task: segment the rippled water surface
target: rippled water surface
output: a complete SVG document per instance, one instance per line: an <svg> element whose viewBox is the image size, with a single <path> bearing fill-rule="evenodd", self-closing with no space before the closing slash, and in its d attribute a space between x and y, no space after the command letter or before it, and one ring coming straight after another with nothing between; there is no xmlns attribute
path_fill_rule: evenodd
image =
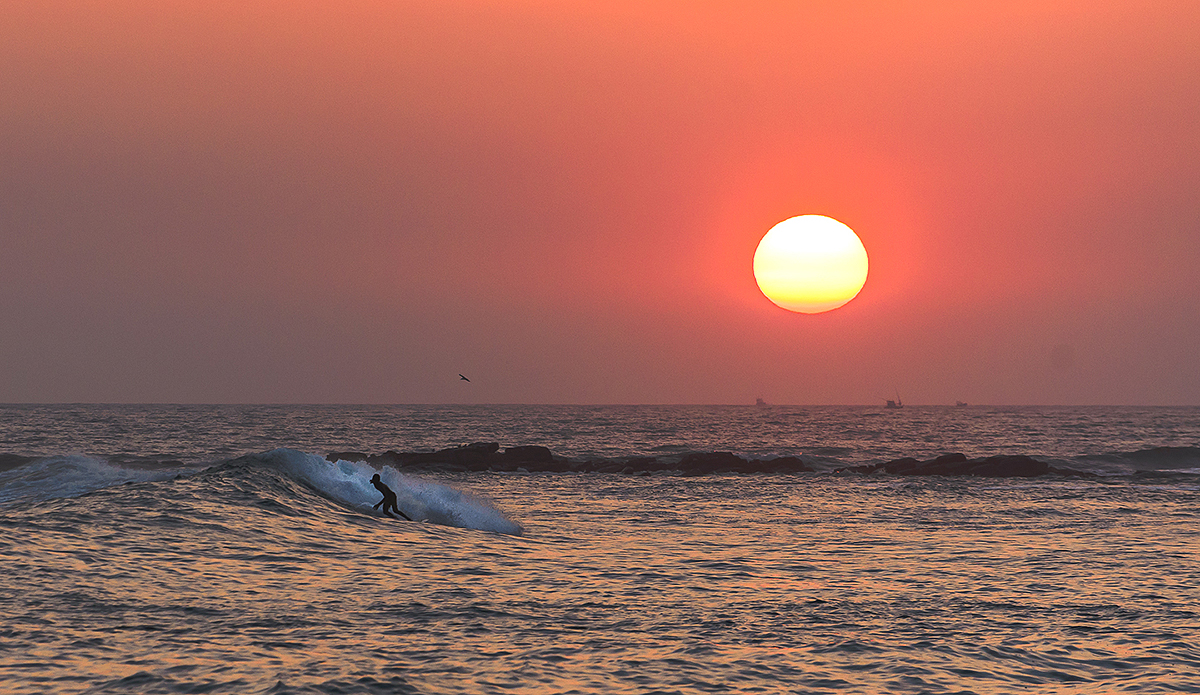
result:
<svg viewBox="0 0 1200 695"><path fill-rule="evenodd" d="M382 471L418 524L375 516L366 463L332 462L297 451L282 450L213 465L121 468L89 458L53 457L0 472L0 570L0 692L11 693L842 693L999 693L1200 692L1200 477L1186 470L1150 475L1030 479L861 477L830 474L723 476L462 473L417 477ZM1195 445L1183 417L1177 425L1124 416L1140 434L1094 450L1062 448L1049 452L1064 457ZM153 458L184 447L145 424L125 448L109 430L108 449ZM302 439L318 419L307 413L276 431ZM96 474L87 488L62 487L58 478ZM1049 442L1079 441L1080 435L1044 427ZM350 430L345 443L370 451L372 442ZM240 439L262 438L261 444L279 444L269 427ZM880 447L901 446L905 436L892 431ZM533 444L524 431L495 438ZM676 430L678 446L701 448ZM854 451L841 456L869 461L875 455ZM214 444L190 460L213 459ZM7 454L49 453L10 447Z"/></svg>
<svg viewBox="0 0 1200 695"><path fill-rule="evenodd" d="M526 524L525 537L357 516L328 503L274 505L252 496L214 505L210 481L190 480L140 484L37 505L4 522L4 645L0 665L9 692L104 690L150 692L534 692L1022 692L1096 692L1092 688L1193 692L1200 687L1200 548L1195 539L1200 504L1195 491L1134 484L789 479L479 476L454 482L486 494Z"/></svg>
<svg viewBox="0 0 1200 695"><path fill-rule="evenodd" d="M0 446L3 452L31 455L80 453L121 460L142 457L204 463L283 446L318 453L337 451L431 450L470 442L494 441L504 445L540 445L566 456L651 455L682 451L727 451L757 457L809 453L848 464L880 461L903 456L930 457L951 451L973 456L1023 454L1062 459L1167 446L1200 447L1200 407L909 407L891 411L875 407L735 406L634 406L406 405L385 406L187 405L83 405L0 405Z"/></svg>

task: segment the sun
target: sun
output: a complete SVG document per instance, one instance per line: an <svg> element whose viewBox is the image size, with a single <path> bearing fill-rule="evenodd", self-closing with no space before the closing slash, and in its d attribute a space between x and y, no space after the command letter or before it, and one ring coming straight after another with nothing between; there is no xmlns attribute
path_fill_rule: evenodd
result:
<svg viewBox="0 0 1200 695"><path fill-rule="evenodd" d="M754 254L753 269L758 286L766 297L781 308L800 313L820 313L840 307L855 297L865 284L868 270L868 257L861 240L848 226L834 219L820 215L801 215L779 222L764 235Z"/></svg>

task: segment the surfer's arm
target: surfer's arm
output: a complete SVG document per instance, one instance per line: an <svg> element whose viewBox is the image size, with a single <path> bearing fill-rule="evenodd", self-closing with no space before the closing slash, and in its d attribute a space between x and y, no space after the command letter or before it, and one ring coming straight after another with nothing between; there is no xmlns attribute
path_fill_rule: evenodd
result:
<svg viewBox="0 0 1200 695"><path fill-rule="evenodd" d="M386 500L386 496L385 498L381 500L373 506L373 509L379 509L380 505L384 504L382 503Z"/></svg>

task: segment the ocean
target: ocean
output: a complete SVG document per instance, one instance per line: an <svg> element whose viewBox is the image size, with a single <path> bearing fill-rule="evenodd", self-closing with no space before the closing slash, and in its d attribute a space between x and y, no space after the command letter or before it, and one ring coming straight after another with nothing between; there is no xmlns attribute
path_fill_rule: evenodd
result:
<svg viewBox="0 0 1200 695"><path fill-rule="evenodd" d="M0 405L0 693L39 693L1155 693L1200 690L1200 408L1064 407L443 406ZM371 508L381 497L368 480L378 472L413 522L388 518Z"/></svg>

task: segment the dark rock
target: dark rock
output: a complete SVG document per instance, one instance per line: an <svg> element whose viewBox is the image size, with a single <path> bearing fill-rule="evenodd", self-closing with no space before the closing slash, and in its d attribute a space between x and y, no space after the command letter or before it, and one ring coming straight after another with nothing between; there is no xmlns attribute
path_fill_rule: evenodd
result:
<svg viewBox="0 0 1200 695"><path fill-rule="evenodd" d="M629 468L629 474L637 474L669 469L671 465L659 461L653 457L631 457L629 458L601 459L591 459L581 462L561 461L560 465L564 466L563 470L576 472L623 473Z"/></svg>
<svg viewBox="0 0 1200 695"><path fill-rule="evenodd" d="M789 456L771 459L751 462L755 465L755 472L759 472L783 475L801 472L812 472L815 470L798 457Z"/></svg>
<svg viewBox="0 0 1200 695"><path fill-rule="evenodd" d="M438 460L460 463L473 463L485 461L494 458L499 450L499 444L494 442L486 443L471 443L458 447L445 449L434 452L433 456Z"/></svg>
<svg viewBox="0 0 1200 695"><path fill-rule="evenodd" d="M832 471L833 475L844 475L851 474L868 475L885 470L884 468L887 464L881 463L881 464L854 466L839 468Z"/></svg>
<svg viewBox="0 0 1200 695"><path fill-rule="evenodd" d="M542 462L522 462L521 465L532 472L569 472L575 470L579 464L561 457Z"/></svg>
<svg viewBox="0 0 1200 695"><path fill-rule="evenodd" d="M500 455L505 461L516 462L516 461L534 464L554 463L554 457L551 451L547 447L541 446L517 446L515 447L509 447Z"/></svg>
<svg viewBox="0 0 1200 695"><path fill-rule="evenodd" d="M406 465L410 465L418 454L403 453L390 450L381 454L372 455L368 455L365 460L369 463L376 466L382 466L387 465L396 468L400 468Z"/></svg>
<svg viewBox="0 0 1200 695"><path fill-rule="evenodd" d="M336 462L340 460L358 462L368 460L368 455L360 452L329 452L325 458L330 462Z"/></svg>
<svg viewBox="0 0 1200 695"><path fill-rule="evenodd" d="M588 472L607 473L621 473L629 464L624 460L600 460L590 462L587 468Z"/></svg>
<svg viewBox="0 0 1200 695"><path fill-rule="evenodd" d="M967 457L961 453L951 453L949 454L944 454L927 463L934 465L946 466L950 466L954 464L964 463L968 461Z"/></svg>
<svg viewBox="0 0 1200 695"><path fill-rule="evenodd" d="M1035 477L1047 474L1051 467L1046 463L1024 455L1005 456L1001 455L987 458L977 462L968 470L967 475L989 477Z"/></svg>
<svg viewBox="0 0 1200 695"><path fill-rule="evenodd" d="M908 457L887 462L879 466L872 468L880 468L889 473L894 474L903 474L914 469L922 463L914 458Z"/></svg>
<svg viewBox="0 0 1200 695"><path fill-rule="evenodd" d="M931 460L922 462L915 468L905 471L904 475L939 475L948 476L968 474L973 463L960 453L943 455Z"/></svg>
<svg viewBox="0 0 1200 695"><path fill-rule="evenodd" d="M693 476L709 474L719 471L741 471L747 467L748 461L728 452L691 453L680 460L678 467L684 476Z"/></svg>
<svg viewBox="0 0 1200 695"><path fill-rule="evenodd" d="M1082 471L1066 468L1060 468L1051 466L1049 469L1050 474L1064 477L1095 478L1101 477L1098 474L1086 471Z"/></svg>
<svg viewBox="0 0 1200 695"><path fill-rule="evenodd" d="M911 476L964 476L991 477L1034 477L1046 474L1052 470L1048 464L1026 456L995 456L983 459L969 459L962 453L943 455L923 462L911 457L893 460L886 463L840 469L834 473L852 472L867 475L876 474L882 472L894 475Z"/></svg>
<svg viewBox="0 0 1200 695"><path fill-rule="evenodd" d="M399 454L395 452L388 452L396 463L402 466L413 466L443 470L467 470L478 471L487 470L495 463L499 462L498 452L499 443L476 443L432 452L409 454Z"/></svg>
<svg viewBox="0 0 1200 695"><path fill-rule="evenodd" d="M686 476L710 475L717 473L765 474L787 475L815 470L800 457L790 456L761 460L747 460L728 452L700 452L687 455L680 459L647 457L577 460L554 456L550 449L542 446L512 446L501 451L499 443L483 442L429 452L403 452L389 451L374 455L357 452L331 452L325 457L329 460L365 461L375 466L443 471L473 471L586 472L635 475L674 471ZM1094 474L1055 468L1028 456L996 456L971 460L961 453L950 453L925 461L903 458L882 463L837 469L834 474L925 476L1033 477L1048 474L1089 477Z"/></svg>
<svg viewBox="0 0 1200 695"><path fill-rule="evenodd" d="M641 472L651 472L667 470L671 467L669 463L660 461L654 457L633 457L626 460L627 464L636 471Z"/></svg>

